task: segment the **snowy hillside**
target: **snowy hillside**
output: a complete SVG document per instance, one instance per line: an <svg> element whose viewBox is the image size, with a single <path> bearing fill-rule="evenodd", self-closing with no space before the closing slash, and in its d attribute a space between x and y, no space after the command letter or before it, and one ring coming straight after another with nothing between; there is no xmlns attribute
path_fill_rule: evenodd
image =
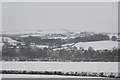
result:
<svg viewBox="0 0 120 80"><path fill-rule="evenodd" d="M112 41L97 41L93 42L86 42L84 43L80 42L74 45L78 48L80 47L84 47L84 49L88 49L89 46L93 47L93 49L97 50L110 49L114 48L114 47L118 48L118 42Z"/></svg>
<svg viewBox="0 0 120 80"><path fill-rule="evenodd" d="M118 42L116 41L112 41L106 40L108 41L101 41L87 42L82 42L76 43L73 47L75 46L76 47L79 49L81 47L83 47L86 51L90 46L93 47L93 49L97 50L110 49L114 48L114 47L118 48ZM74 43L69 43L71 44L65 44L61 46L73 45L72 44Z"/></svg>

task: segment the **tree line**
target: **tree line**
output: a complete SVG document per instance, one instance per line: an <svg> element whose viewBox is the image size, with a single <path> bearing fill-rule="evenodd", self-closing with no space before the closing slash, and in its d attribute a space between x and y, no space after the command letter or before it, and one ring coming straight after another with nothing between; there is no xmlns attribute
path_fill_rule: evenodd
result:
<svg viewBox="0 0 120 80"><path fill-rule="evenodd" d="M56 61L79 61L77 62L84 61L102 61L113 62L117 62L119 61L119 57L120 49L115 48L111 50L106 49L104 50L95 50L91 47L88 48L88 50L84 50L83 48L78 49L75 47L74 47L67 49L54 50L50 48L46 48L46 47L42 49L35 47L27 46L23 46L19 48L2 48L2 59L5 60L11 60L15 59L24 60L33 60L38 59L36 60L51 61L49 60L53 61L51 60Z"/></svg>

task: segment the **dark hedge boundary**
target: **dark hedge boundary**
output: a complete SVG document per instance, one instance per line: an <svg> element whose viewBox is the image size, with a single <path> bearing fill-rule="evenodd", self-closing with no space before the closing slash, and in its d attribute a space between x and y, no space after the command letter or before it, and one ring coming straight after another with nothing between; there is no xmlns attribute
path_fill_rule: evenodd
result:
<svg viewBox="0 0 120 80"><path fill-rule="evenodd" d="M107 75L104 73L103 72L99 73L93 72L94 73L80 72L71 72L73 71L67 72L53 71L49 72L51 71L21 71L7 70L2 70L0 73L5 74L26 74L39 75L56 75L69 76L82 76L95 77L99 77L112 78L120 78L120 73L117 74L111 73Z"/></svg>

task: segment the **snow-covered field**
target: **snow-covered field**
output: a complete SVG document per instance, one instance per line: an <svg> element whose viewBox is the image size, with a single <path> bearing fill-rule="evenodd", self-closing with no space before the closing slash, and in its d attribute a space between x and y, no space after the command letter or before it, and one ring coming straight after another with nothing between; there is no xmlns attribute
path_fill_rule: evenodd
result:
<svg viewBox="0 0 120 80"><path fill-rule="evenodd" d="M103 78L101 77L88 77L86 76L87 77L81 76L67 76L53 75L34 75L20 74L2 74L2 78Z"/></svg>
<svg viewBox="0 0 120 80"><path fill-rule="evenodd" d="M2 70L19 70L34 71L55 71L68 72L72 71L73 72L87 72L89 73L96 72L98 73L103 72L107 74L114 73L118 73L118 63L116 62L2 62ZM81 76L69 76L53 75L38 75L22 74L2 74L2 78L103 78L101 77L97 77Z"/></svg>
<svg viewBox="0 0 120 80"><path fill-rule="evenodd" d="M42 49L46 47L46 48L50 47L46 45L31 45L31 47L35 48L36 47Z"/></svg>
<svg viewBox="0 0 120 80"><path fill-rule="evenodd" d="M19 42L8 37L3 37L5 41L8 41L10 43L16 43Z"/></svg>
<svg viewBox="0 0 120 80"><path fill-rule="evenodd" d="M97 41L93 42L86 42L84 43L80 42L74 45L78 48L81 46L85 48L83 49L88 49L89 45L90 46L94 47L92 48L96 50L111 49L115 47L118 48L118 42L116 41Z"/></svg>
<svg viewBox="0 0 120 80"><path fill-rule="evenodd" d="M20 70L35 71L56 71L67 72L71 71L76 72L95 72L100 73L98 72L112 73L110 72L117 73L118 71L118 63L116 62L2 62L2 69L5 70Z"/></svg>
<svg viewBox="0 0 120 80"><path fill-rule="evenodd" d="M107 40L105 41L101 41L87 42L80 42L75 44L74 46L78 48L78 50L81 46L82 47L86 50L90 47L89 46L93 47L93 49L97 50L110 49L114 48L114 47L118 48L118 42L117 41L113 41ZM66 45L61 45L63 46L72 45L70 44L64 44Z"/></svg>

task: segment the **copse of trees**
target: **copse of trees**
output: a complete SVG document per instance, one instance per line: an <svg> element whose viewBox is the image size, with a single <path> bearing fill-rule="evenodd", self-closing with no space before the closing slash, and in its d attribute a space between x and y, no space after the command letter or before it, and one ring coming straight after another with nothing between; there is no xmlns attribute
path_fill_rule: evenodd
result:
<svg viewBox="0 0 120 80"><path fill-rule="evenodd" d="M114 41L116 41L118 38L116 36L112 36L111 40Z"/></svg>
<svg viewBox="0 0 120 80"><path fill-rule="evenodd" d="M27 37L19 37L18 40L19 40L26 43L27 44L34 43L38 45L47 45L51 46L56 45L61 45L61 39L43 39L40 37L36 37L31 36Z"/></svg>
<svg viewBox="0 0 120 80"><path fill-rule="evenodd" d="M84 42L97 41L105 40L109 40L109 36L108 35L98 34L94 34L92 35L83 37L79 37L75 38L75 42L77 43L78 42Z"/></svg>

